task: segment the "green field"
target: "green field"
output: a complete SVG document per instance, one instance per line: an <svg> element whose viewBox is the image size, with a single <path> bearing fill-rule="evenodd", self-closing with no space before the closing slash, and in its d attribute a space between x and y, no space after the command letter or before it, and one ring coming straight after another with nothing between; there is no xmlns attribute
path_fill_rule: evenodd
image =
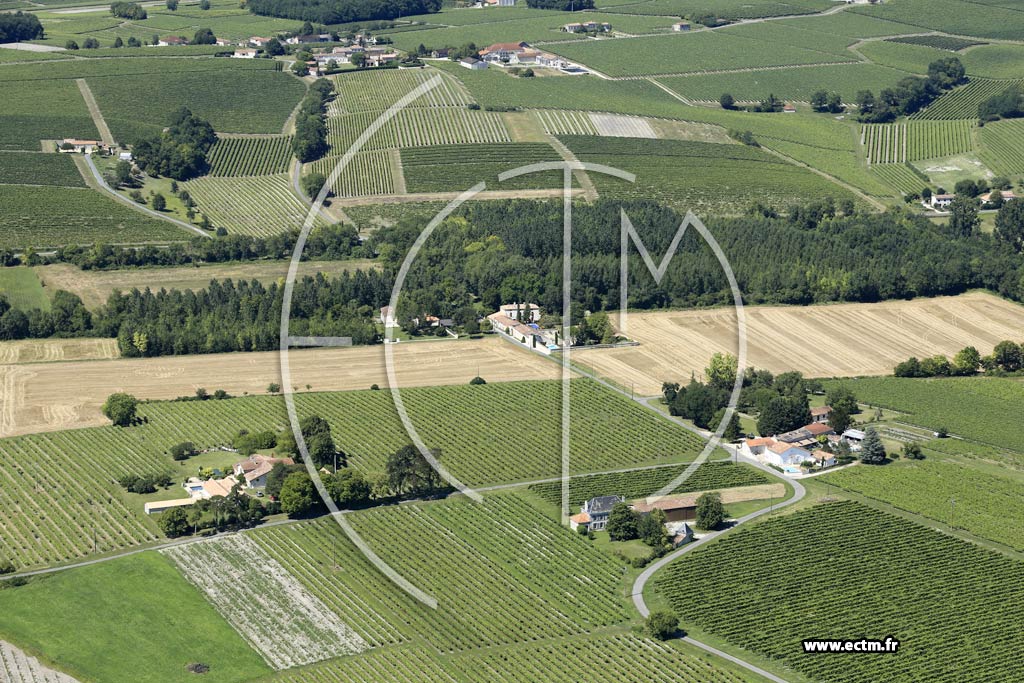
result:
<svg viewBox="0 0 1024 683"><path fill-rule="evenodd" d="M695 627L793 669L811 679L834 683L1013 680L1019 670L1016 652L995 641L1014 642L1024 636L1019 613L1024 607L1024 563L857 503L840 502L821 505L739 530L674 562L655 578L657 591L668 599L685 628ZM890 636L900 641L899 654L843 655L802 652L802 638L854 639L863 638L883 639Z"/></svg>
<svg viewBox="0 0 1024 683"><path fill-rule="evenodd" d="M557 170L534 173L500 182L497 177L501 172L529 164L561 160L556 151L545 143L522 143L518 144L455 145L406 149L400 153L408 192L461 192L481 181L487 182L487 189L507 190L516 189L557 188L562 187L562 172Z"/></svg>
<svg viewBox="0 0 1024 683"><path fill-rule="evenodd" d="M780 160L759 149L748 146L679 141L565 136L561 140L583 161L606 164L635 173L638 177L635 183L595 173L589 174L603 196L622 198L649 198L668 203L684 211L727 213L740 213L743 207L756 201L781 207L810 196L844 196L847 191L810 172Z"/></svg>
<svg viewBox="0 0 1024 683"><path fill-rule="evenodd" d="M905 194L919 193L925 187L930 185L930 181L912 166L904 163L883 163L872 165L871 172L883 183L888 187Z"/></svg>
<svg viewBox="0 0 1024 683"><path fill-rule="evenodd" d="M4 105L0 112L0 150L24 150L41 151L41 141L74 137L97 140L99 134L90 116L80 92L74 81L23 81L2 83ZM0 79L2 74L15 67L3 67L0 71Z"/></svg>
<svg viewBox="0 0 1024 683"><path fill-rule="evenodd" d="M739 101L759 101L771 94L783 99L807 102L816 91L824 90L839 93L845 102L853 101L857 91L865 89L875 91L892 86L907 74L882 66L853 62L841 65L813 66L802 68L785 68L724 74L698 75L659 78L658 80L689 99L717 102L722 93L729 93Z"/></svg>
<svg viewBox="0 0 1024 683"><path fill-rule="evenodd" d="M70 155L53 153L29 153L0 151L0 184L47 185L69 187L86 187L82 176Z"/></svg>
<svg viewBox="0 0 1024 683"><path fill-rule="evenodd" d="M0 269L0 295L10 304L25 311L36 308L43 310L50 310L50 301L35 271L27 267L6 267Z"/></svg>
<svg viewBox="0 0 1024 683"><path fill-rule="evenodd" d="M266 396L202 402L159 402L140 405L139 412L148 422L128 428L102 427L0 439L0 479L6 491L0 499L0 557L16 558L20 566L35 566L79 557L92 553L94 533L98 551L107 552L156 539L159 534L152 519L142 515L139 501L131 501L113 480L124 475L171 472L177 484L193 472L187 463L172 463L165 450L187 439L202 447L218 447L229 442L240 429L281 431L289 426L282 398ZM480 485L554 477L560 473L560 382L516 382L484 385L403 389L402 396L411 418L428 446L441 449L440 461L467 484ZM574 405L571 440L572 472L577 473L690 460L703 448L698 437L589 380L574 380L572 387ZM388 391L366 391L302 394L298 398L299 415L319 414L335 425L335 439L351 465L373 476L383 472L387 456L409 442ZM505 444L508 424L532 424L530 447L514 453L487 444Z"/></svg>
<svg viewBox="0 0 1024 683"><path fill-rule="evenodd" d="M147 553L32 580L28 585L0 590L0 610L5 615L0 625L0 637L41 655L50 664L82 681L101 683L122 683L127 677L140 683L178 683L197 679L186 667L197 661L211 667L202 680L223 683L241 683L270 671L260 658L166 559L155 553Z"/></svg>
<svg viewBox="0 0 1024 683"><path fill-rule="evenodd" d="M919 35L915 36L906 36L886 39L890 42L925 46L955 52L961 51L969 47L986 44L983 42L951 36L935 35Z"/></svg>
<svg viewBox="0 0 1024 683"><path fill-rule="evenodd" d="M143 75L90 78L88 82L110 128L116 139L130 142L141 136L158 134L176 110L183 106L210 122L217 131L237 133L280 133L286 120L304 94L304 84L291 74L263 69L229 68L198 73L192 72L165 73L158 76ZM220 60L226 62L260 61L256 60Z"/></svg>
<svg viewBox="0 0 1024 683"><path fill-rule="evenodd" d="M1024 29L1024 14L1016 3L1006 8L995 4L972 2L968 0L900 0L900 2L890 2L872 5L855 5L847 10L908 25L907 33L917 32L913 28L941 31L961 35L984 38L1018 39Z"/></svg>
<svg viewBox="0 0 1024 683"><path fill-rule="evenodd" d="M669 483L689 465L676 465L621 473L607 473L573 478L570 483L569 504L574 507L593 497L603 495L619 495L631 500L650 496ZM748 465L737 465L727 462L708 462L703 464L682 484L672 492L679 493L773 483L770 479L758 470ZM561 506L561 482L530 485L530 490L552 505Z"/></svg>
<svg viewBox="0 0 1024 683"><path fill-rule="evenodd" d="M900 461L881 467L864 466L840 470L825 476L822 480L841 488L856 492L917 514L964 529L978 536L1004 544L1019 550L1024 550L1024 536L1019 532L1024 526L1024 499L1021 495L1021 479L1008 473L1003 475L985 473L959 463L927 459L923 461Z"/></svg>
<svg viewBox="0 0 1024 683"><path fill-rule="evenodd" d="M815 13L829 8L833 5L827 0L792 0L766 1L753 3L748 0L653 0L625 3L614 0L610 2L597 2L599 9L616 12L673 16L691 16L695 14L711 14L728 19L741 19Z"/></svg>
<svg viewBox="0 0 1024 683"><path fill-rule="evenodd" d="M934 430L945 427L950 433L983 443L1019 450L1024 442L1024 422L1005 419L1010 406L1019 405L1024 398L1024 382L1018 379L980 377L968 378L915 379L888 377L842 380L855 394L860 402L888 408L905 413L901 420Z"/></svg>
<svg viewBox="0 0 1024 683"><path fill-rule="evenodd" d="M0 185L0 205L5 209L0 214L0 243L8 247L52 247L61 245L100 242L109 244L136 243L185 239L187 234L172 224L149 217L91 189L40 187L17 185Z"/></svg>
<svg viewBox="0 0 1024 683"><path fill-rule="evenodd" d="M981 77L1000 79L1020 79L1024 73L1024 45L1016 44L1001 44L997 45L987 45L974 48L965 53L961 57L968 74Z"/></svg>
<svg viewBox="0 0 1024 683"><path fill-rule="evenodd" d="M687 33L643 39L641 44L633 40L625 40L609 42L595 41L576 42L549 46L552 51L611 76L673 74L725 69L731 70L754 67L797 65L847 61L853 61L852 54L847 56L739 37L716 31ZM637 45L642 48L643 58L638 58Z"/></svg>

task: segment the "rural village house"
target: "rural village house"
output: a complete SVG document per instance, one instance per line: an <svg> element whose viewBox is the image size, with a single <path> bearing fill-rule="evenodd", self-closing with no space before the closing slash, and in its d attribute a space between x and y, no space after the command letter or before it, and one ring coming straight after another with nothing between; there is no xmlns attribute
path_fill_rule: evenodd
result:
<svg viewBox="0 0 1024 683"><path fill-rule="evenodd" d="M599 531L605 529L610 514L614 506L625 501L623 496L607 495L592 498L584 503L580 513L570 517L570 527L575 530L578 526L583 525L590 531Z"/></svg>
<svg viewBox="0 0 1024 683"><path fill-rule="evenodd" d="M257 454L255 454L246 459L235 463L233 470L235 476L244 476L246 488L262 488L266 486L266 479L275 464L280 463L291 466L294 462L292 458L276 458Z"/></svg>

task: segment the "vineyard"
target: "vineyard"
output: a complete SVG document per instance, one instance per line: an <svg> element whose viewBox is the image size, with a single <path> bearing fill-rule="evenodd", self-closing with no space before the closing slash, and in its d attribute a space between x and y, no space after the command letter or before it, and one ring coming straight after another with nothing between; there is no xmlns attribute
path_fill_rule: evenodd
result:
<svg viewBox="0 0 1024 683"><path fill-rule="evenodd" d="M511 138L500 113L469 110L464 108L409 108L401 111L368 140L362 149L369 150L455 144L475 144L510 142ZM380 114L375 111L328 118L329 141L336 154L344 153Z"/></svg>
<svg viewBox="0 0 1024 683"><path fill-rule="evenodd" d="M837 471L824 477L824 481L887 503L899 508L964 529L974 534L1024 551L1024 538L1019 531L1024 528L1024 501L1019 480L1010 477L988 474L956 463L926 460L892 464L885 467L859 467ZM956 500L955 509L950 505L949 500Z"/></svg>
<svg viewBox="0 0 1024 683"><path fill-rule="evenodd" d="M980 154L988 166L999 175L1019 175L1024 174L1024 120L1006 120L989 123L980 129L980 135L981 147Z"/></svg>
<svg viewBox="0 0 1024 683"><path fill-rule="evenodd" d="M488 189L509 190L514 189L559 188L562 183L562 172L557 170L537 172L499 182L498 175L502 172L532 163L560 161L560 157L551 146L545 143L520 143L516 144L454 145L416 148L401 150L401 161L408 192L461 192L481 181L486 182Z"/></svg>
<svg viewBox="0 0 1024 683"><path fill-rule="evenodd" d="M977 119L979 105L985 100L995 95L1001 94L1011 87L1024 87L1024 80L992 80L975 78L970 80L967 84L939 97L929 106L914 114L909 118L918 120L965 119Z"/></svg>
<svg viewBox="0 0 1024 683"><path fill-rule="evenodd" d="M304 92L304 85L290 74L272 70L273 64L267 63L261 69L250 65L237 65L238 62L264 62L268 60L195 60L182 61L236 63L216 70L176 72L89 78L89 84L110 128L117 140L130 142L143 134L158 134L173 112L184 106L211 123L216 131L239 133L279 133Z"/></svg>
<svg viewBox="0 0 1024 683"><path fill-rule="evenodd" d="M682 210L740 213L745 205L756 201L773 206L786 206L802 197L813 196L842 196L846 192L810 171L784 162L757 148L734 144L728 145L688 141L629 139L568 136L561 138L581 161L607 164L637 174L636 182L632 183L600 174L589 174L602 196L612 198L641 198L662 201Z"/></svg>
<svg viewBox="0 0 1024 683"><path fill-rule="evenodd" d="M984 42L951 36L939 35L919 35L915 36L904 36L885 39L889 42L900 43L930 47L943 50L955 52L960 51L973 46L986 44Z"/></svg>
<svg viewBox="0 0 1024 683"><path fill-rule="evenodd" d="M480 386L459 385L402 389L402 400L427 446L441 449L440 461L465 482L480 485L553 477L560 473L560 381L525 381L493 383ZM704 446L697 436L591 380L579 379L571 382L572 413L571 451L573 471L581 473L691 459ZM299 415L318 414L335 426L335 438L351 465L367 473L383 473L386 457L410 441L398 417L390 392L366 390L322 393L303 393L296 396ZM150 421L145 427L166 440L174 433L205 447L227 444L239 428L280 430L288 425L281 399L273 397L247 397L225 401L194 403L149 403L139 409ZM530 448L508 451L507 424L531 424Z"/></svg>
<svg viewBox="0 0 1024 683"><path fill-rule="evenodd" d="M842 55L789 45L751 39L716 31L677 35L657 36L643 39L643 58L638 58L636 43L632 41L576 41L548 46L552 51L569 59L615 77L637 75L675 74L774 66L786 66L853 61L852 55Z"/></svg>
<svg viewBox="0 0 1024 683"><path fill-rule="evenodd" d="M0 440L0 486L5 491L0 500L0 557L14 561L21 567L47 564L84 556L96 549L102 552L130 546L158 538L156 531L129 507L115 479L126 474L156 474L171 468L147 441L146 434L111 427L34 435Z"/></svg>
<svg viewBox="0 0 1024 683"><path fill-rule="evenodd" d="M911 194L920 192L923 188L930 185L930 181L912 166L908 164L889 163L889 164L873 164L870 170L886 187L904 194Z"/></svg>
<svg viewBox="0 0 1024 683"><path fill-rule="evenodd" d="M86 107L80 91L74 81L23 81L3 83L4 106L0 112L0 150L41 150L41 140L61 139L71 136L95 140L99 135Z"/></svg>
<svg viewBox="0 0 1024 683"><path fill-rule="evenodd" d="M422 650L414 648L371 650L356 657L337 658L311 667L287 672L265 679L261 679L261 683L378 683L385 681L396 683L458 683L455 679L443 670L440 663Z"/></svg>
<svg viewBox="0 0 1024 683"><path fill-rule="evenodd" d="M72 187L84 187L85 183L72 158L68 155L36 153L14 153L0 151L0 184L15 184L46 185Z"/></svg>
<svg viewBox="0 0 1024 683"><path fill-rule="evenodd" d="M907 132L905 124L871 124L873 125L862 125L860 134L861 144L865 149L868 165L875 164L902 163L907 162Z"/></svg>
<svg viewBox="0 0 1024 683"><path fill-rule="evenodd" d="M869 165L880 164L904 164L909 161L939 158L972 151L972 131L975 127L973 121L962 120L912 121L907 123L862 125L860 135Z"/></svg>
<svg viewBox="0 0 1024 683"><path fill-rule="evenodd" d="M1013 680L1019 670L1019 652L1005 645L1024 638L1024 625L1018 616L1024 607L1024 563L854 502L838 502L818 506L740 530L673 562L656 579L656 589L667 598L685 627L693 624L735 645L777 661L813 679L835 683L882 681L897 683ZM900 641L899 654L852 657L802 653L800 640L812 637L851 638L883 638L890 635Z"/></svg>
<svg viewBox="0 0 1024 683"><path fill-rule="evenodd" d="M627 472L590 475L572 478L570 482L569 502L571 506L578 506L584 501L600 495L619 495L631 500L647 497L655 493L686 469L687 465L675 465ZM672 492L679 493L710 490L771 483L771 479L758 470L747 465L737 465L727 462L705 462L691 476ZM531 485L529 489L552 505L561 506L561 481Z"/></svg>
<svg viewBox="0 0 1024 683"><path fill-rule="evenodd" d="M696 100L717 102L721 94L728 93L738 100L757 102L771 94L784 99L806 102L827 84L827 89L838 93L845 102L853 101L857 91L867 89L875 91L891 86L906 74L891 68L870 63L848 62L848 63L728 73L694 74L683 76L661 78L657 80L683 96Z"/></svg>
<svg viewBox="0 0 1024 683"><path fill-rule="evenodd" d="M462 498L427 504L384 507L346 515L355 529L382 559L438 600L438 610L428 609L395 587L361 555L332 520L324 519L302 525L255 531L256 541L290 570L306 588L357 630L367 642L376 645L398 644L410 638L422 638L444 653L583 632L621 622L626 617L618 593L620 567L617 562L513 495L493 495L478 503Z"/></svg>
<svg viewBox="0 0 1024 683"><path fill-rule="evenodd" d="M309 207L294 194L289 176L282 173L264 176L233 178L201 177L181 184L196 202L198 211L208 216L215 227L225 227L229 232L261 236L267 236L301 228L309 212ZM318 218L315 222L319 224L323 221Z"/></svg>
<svg viewBox="0 0 1024 683"><path fill-rule="evenodd" d="M914 120L906 124L908 142L907 161L913 161L939 158L969 152L973 149L972 133L976 128L974 122L969 120L923 121Z"/></svg>
<svg viewBox="0 0 1024 683"><path fill-rule="evenodd" d="M292 138L284 136L235 138L220 136L210 151L209 158L210 170L208 174L215 177L267 175L287 172L292 158Z"/></svg>
<svg viewBox="0 0 1024 683"><path fill-rule="evenodd" d="M592 121L589 113L576 111L550 110L536 110L535 113L544 129L545 133L553 135L597 135L598 133Z"/></svg>
<svg viewBox="0 0 1024 683"><path fill-rule="evenodd" d="M383 111L416 88L436 77L441 77L441 83L410 103L409 107L455 107L464 108L473 101L468 94L454 78L433 69L411 69L407 70L384 70L356 71L330 77L334 84L337 95L329 106L329 115L334 116L356 113Z"/></svg>
<svg viewBox="0 0 1024 683"><path fill-rule="evenodd" d="M348 197L390 194L395 192L396 186L395 172L396 168L395 157L397 153L390 150L357 153L334 182L331 189L338 197ZM338 155L325 157L303 167L313 172L321 172L328 178L342 157Z"/></svg>
<svg viewBox="0 0 1024 683"><path fill-rule="evenodd" d="M0 204L4 210L0 214L0 241L6 247L53 247L62 245L100 242L111 244L183 240L187 235L182 230L163 221L151 218L90 189L0 185Z"/></svg>
<svg viewBox="0 0 1024 683"><path fill-rule="evenodd" d="M37 659L28 655L23 651L4 641L0 641L0 679L6 683L78 683L73 678L45 666Z"/></svg>
<svg viewBox="0 0 1024 683"><path fill-rule="evenodd" d="M288 668L338 656L354 654L367 648L367 644L331 610L307 590L280 564L269 556L248 536L238 534L160 551L171 558L187 579L204 593L208 600L243 637L276 669ZM243 596L237 595L240 588L245 592Z"/></svg>
<svg viewBox="0 0 1024 683"><path fill-rule="evenodd" d="M832 5L826 0L802 0L781 2L766 2L752 3L747 0L666 0L658 3L621 3L623 7L609 7L603 11L643 14L652 14L670 16L690 16L697 12L703 12L730 19L747 19L795 14L809 14L827 9Z"/></svg>
<svg viewBox="0 0 1024 683"><path fill-rule="evenodd" d="M473 654L452 659L463 674L458 680L467 683L514 683L525 680L549 683L649 683L653 681L672 681L676 683L740 683L746 679L715 667L703 659L682 653L666 644L631 634L611 634L584 638L574 641L519 646L496 653Z"/></svg>
<svg viewBox="0 0 1024 683"><path fill-rule="evenodd" d="M1013 379L978 377L970 378L915 379L887 377L861 378L844 381L862 402L907 413L901 420L934 430L945 428L951 433L976 441L1019 451L1024 440L1024 423L1006 419L1007 414L1024 401L1024 383ZM971 406L969 411L963 410L963 406Z"/></svg>
<svg viewBox="0 0 1024 683"><path fill-rule="evenodd" d="M1002 38L1017 40L1024 29L1024 18L1013 2L972 2L968 0L903 0L898 3L861 4L850 7L849 11L905 24L908 28L907 33L918 32L922 29L983 38Z"/></svg>

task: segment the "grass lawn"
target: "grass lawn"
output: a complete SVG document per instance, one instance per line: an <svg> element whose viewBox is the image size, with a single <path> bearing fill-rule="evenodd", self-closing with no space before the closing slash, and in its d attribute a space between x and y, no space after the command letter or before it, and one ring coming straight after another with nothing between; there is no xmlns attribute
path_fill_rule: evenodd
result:
<svg viewBox="0 0 1024 683"><path fill-rule="evenodd" d="M50 302L36 273L28 267L13 267L0 269L0 295L4 296L12 306L25 310L36 308L49 311Z"/></svg>
<svg viewBox="0 0 1024 683"><path fill-rule="evenodd" d="M35 654L44 653L48 663L84 681L119 683L129 679L138 683L172 683L197 679L186 667L191 663L205 663L211 668L202 678L205 683L226 683L249 680L269 671L263 661L178 572L168 560L156 553L146 553L32 580L28 585L0 590L0 636Z"/></svg>

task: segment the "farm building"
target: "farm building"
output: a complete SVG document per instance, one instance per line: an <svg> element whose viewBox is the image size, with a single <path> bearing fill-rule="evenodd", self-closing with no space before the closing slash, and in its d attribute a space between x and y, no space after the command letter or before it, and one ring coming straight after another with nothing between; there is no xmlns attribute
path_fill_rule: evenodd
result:
<svg viewBox="0 0 1024 683"><path fill-rule="evenodd" d="M865 431L854 429L847 429L841 436L842 440L849 444L851 449L855 451L860 449L860 445L866 436Z"/></svg>
<svg viewBox="0 0 1024 683"><path fill-rule="evenodd" d="M390 306L383 306L380 310L379 320L386 328L391 327L398 327L398 323L393 310Z"/></svg>
<svg viewBox="0 0 1024 683"><path fill-rule="evenodd" d="M248 44L255 47L264 47L272 39L268 37L263 37L253 36L248 39Z"/></svg>
<svg viewBox="0 0 1024 683"><path fill-rule="evenodd" d="M516 43L496 43L489 46L480 51L480 55L483 60L490 63L500 62L512 64L523 63L523 57L529 55L530 61L535 57L537 51L529 49L528 43L522 42Z"/></svg>
<svg viewBox="0 0 1024 683"><path fill-rule="evenodd" d="M532 303L513 303L499 306L499 313L500 313L517 322L539 322L541 315L540 307L536 304Z"/></svg>
<svg viewBox="0 0 1024 683"><path fill-rule="evenodd" d="M158 39L157 46L183 46L189 44L187 39L181 36L169 36Z"/></svg>
<svg viewBox="0 0 1024 683"><path fill-rule="evenodd" d="M255 454L244 460L237 462L233 467L234 476L243 476L246 483L246 488L261 488L265 486L267 477L275 464L280 463L286 465L294 464L293 458L276 458Z"/></svg>
<svg viewBox="0 0 1024 683"><path fill-rule="evenodd" d="M785 442L779 438L766 437L755 439L746 439L740 447L743 454L760 462L782 468L789 473L794 473L803 462L814 461L812 452L800 444L811 445L816 444L816 439L811 439L809 443L804 440L794 443Z"/></svg>
<svg viewBox="0 0 1024 683"><path fill-rule="evenodd" d="M783 107L783 112L786 113L796 113L796 107L789 103L786 103Z"/></svg>
<svg viewBox="0 0 1024 683"><path fill-rule="evenodd" d="M837 460L834 454L822 449L815 449L811 455L812 459L820 468L836 466Z"/></svg>
<svg viewBox="0 0 1024 683"><path fill-rule="evenodd" d="M64 139L58 145L58 150L62 153L79 153L90 154L97 151L104 151L107 147L101 142L96 140Z"/></svg>
<svg viewBox="0 0 1024 683"><path fill-rule="evenodd" d="M822 406L820 407L814 407L810 409L811 418L813 423L828 424L833 409L829 406Z"/></svg>
<svg viewBox="0 0 1024 683"><path fill-rule="evenodd" d="M150 514L163 512L172 508L189 506L195 503L194 498L185 498L183 499L175 499L169 500L148 502L144 503L144 513L148 515Z"/></svg>
<svg viewBox="0 0 1024 683"><path fill-rule="evenodd" d="M482 60L472 57L464 57L459 60L459 64L465 68L473 70L482 70L488 68L488 64Z"/></svg>
<svg viewBox="0 0 1024 683"><path fill-rule="evenodd" d="M515 0L485 0L485 5L487 6L510 7L515 5Z"/></svg>
<svg viewBox="0 0 1024 683"><path fill-rule="evenodd" d="M232 57L235 58L252 59L256 57L258 52L256 49L250 48L245 48L241 49L237 49L233 52Z"/></svg>
<svg viewBox="0 0 1024 683"><path fill-rule="evenodd" d="M286 39L286 43L291 45L316 43L325 42L330 42L331 38L331 34L306 34L308 35L293 36Z"/></svg>
<svg viewBox="0 0 1024 683"><path fill-rule="evenodd" d="M625 501L624 497L613 495L594 497L583 503L580 514L570 516L570 525L573 530L582 525L589 531L599 531L605 528L610 514L614 506Z"/></svg>
<svg viewBox="0 0 1024 683"><path fill-rule="evenodd" d="M439 48L431 51L431 58L436 59L447 59L449 56L450 48Z"/></svg>
<svg viewBox="0 0 1024 683"><path fill-rule="evenodd" d="M588 21L586 22L578 22L568 23L562 26L561 31L569 33L611 32L612 28L611 24L606 22L600 22Z"/></svg>
<svg viewBox="0 0 1024 683"><path fill-rule="evenodd" d="M932 208L947 208L952 202L955 197L955 194L933 194L931 197L930 204Z"/></svg>
<svg viewBox="0 0 1024 683"><path fill-rule="evenodd" d="M667 522L682 522L695 520L697 501L701 493L649 498L642 502L635 503L632 508L636 513L647 514L656 509L664 511Z"/></svg>
<svg viewBox="0 0 1024 683"><path fill-rule="evenodd" d="M208 499L218 496L226 497L230 494L232 489L238 482L234 477L228 478L202 480L196 477L192 477L182 484L193 500Z"/></svg>
<svg viewBox="0 0 1024 683"><path fill-rule="evenodd" d="M673 547L677 548L693 540L693 530L685 521L681 525L665 524L669 528L670 536L670 541Z"/></svg>
<svg viewBox="0 0 1024 683"><path fill-rule="evenodd" d="M1008 201L1019 198L1011 191L1007 190L1003 190L998 192L1003 201ZM993 192L990 192L979 195L979 200L983 203L987 203L991 201Z"/></svg>
<svg viewBox="0 0 1024 683"><path fill-rule="evenodd" d="M678 22L672 25L673 31L679 32L683 32L690 31L691 25L687 22Z"/></svg>

